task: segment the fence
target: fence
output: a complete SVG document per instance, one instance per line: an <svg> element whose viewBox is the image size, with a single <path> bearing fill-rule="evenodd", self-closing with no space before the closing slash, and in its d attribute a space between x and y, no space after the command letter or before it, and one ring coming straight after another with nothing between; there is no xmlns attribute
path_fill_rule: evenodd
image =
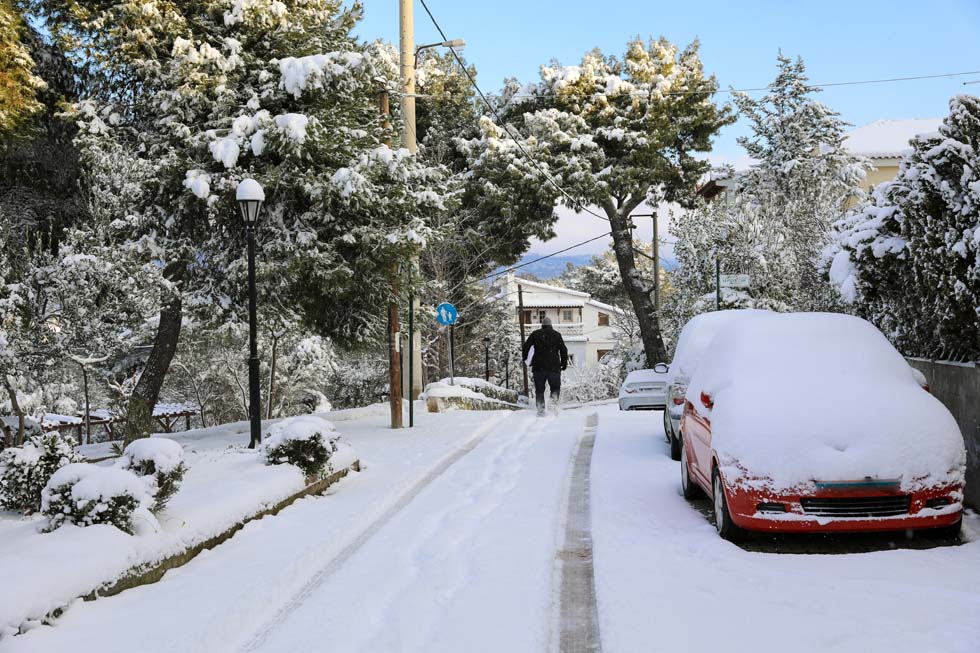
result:
<svg viewBox="0 0 980 653"><path fill-rule="evenodd" d="M967 454L967 474L966 503L976 509L980 509L980 372L975 363L961 363L910 358L909 362L926 376L932 394L946 405L958 422L964 438Z"/></svg>

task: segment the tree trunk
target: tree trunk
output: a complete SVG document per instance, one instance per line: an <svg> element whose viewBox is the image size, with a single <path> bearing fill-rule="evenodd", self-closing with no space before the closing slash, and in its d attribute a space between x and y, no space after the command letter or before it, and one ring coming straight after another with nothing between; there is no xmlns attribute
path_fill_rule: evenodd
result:
<svg viewBox="0 0 980 653"><path fill-rule="evenodd" d="M273 419L273 408L275 384L275 379L277 363L277 354L278 342L282 336L271 331L270 336L272 339L271 360L269 382L267 402L267 414L266 419Z"/></svg>
<svg viewBox="0 0 980 653"><path fill-rule="evenodd" d="M25 417L17 399L16 391L5 376L3 382L11 403L12 412L18 417L18 429L9 442L9 446L20 446L23 444L26 426Z"/></svg>
<svg viewBox="0 0 980 653"><path fill-rule="evenodd" d="M153 409L157 402L171 362L175 354L180 334L182 318L182 302L179 293L174 295L161 309L158 330L147 362L128 404L127 416L124 428L124 444L128 444L136 439L149 436L153 428Z"/></svg>
<svg viewBox="0 0 980 653"><path fill-rule="evenodd" d="M619 269L622 281L637 317L641 339L643 343L647 367L652 368L656 363L666 362L667 356L653 298L654 285L640 278L635 259L629 214L642 203L642 199L626 201L616 208L609 202L603 207L610 222L613 241L613 249Z"/></svg>

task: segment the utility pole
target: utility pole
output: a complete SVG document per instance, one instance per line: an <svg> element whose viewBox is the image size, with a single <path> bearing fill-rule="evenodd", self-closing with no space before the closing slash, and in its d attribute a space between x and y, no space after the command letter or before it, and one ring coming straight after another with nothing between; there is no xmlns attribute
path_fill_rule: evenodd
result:
<svg viewBox="0 0 980 653"><path fill-rule="evenodd" d="M522 286L518 283L519 313L519 322L522 348L522 352L526 341L525 334L525 326L524 319L525 315L523 301L523 293ZM522 360L521 365L523 372L524 395L529 397L528 376L526 361Z"/></svg>
<svg viewBox="0 0 980 653"><path fill-rule="evenodd" d="M652 240L654 272L654 286L655 312L659 319L661 308L661 289L660 266L659 248L658 225L658 217L654 214L652 217L653 227Z"/></svg>
<svg viewBox="0 0 980 653"><path fill-rule="evenodd" d="M413 0L399 0L400 38L400 76L402 89L401 104L403 123L403 132L402 137L403 145L413 156L417 151L415 95L416 91L415 80L416 76L415 63ZM421 334L412 329L410 335L409 355L411 359L409 366L411 372L409 382L410 387L408 392L410 401L416 400L422 391L422 379ZM409 309L413 316L418 312L419 301L413 292ZM418 255L412 257L411 268L413 272L419 269Z"/></svg>
<svg viewBox="0 0 980 653"><path fill-rule="evenodd" d="M720 275L720 252L716 251L716 268L715 272L716 282L716 311L720 311L721 298Z"/></svg>
<svg viewBox="0 0 980 653"><path fill-rule="evenodd" d="M400 348L400 329L398 303L398 264L393 264L391 272L391 294L389 299L387 315L387 330L389 353L389 398L391 418L391 428L395 429L403 427L402 389ZM382 87L380 91L380 109L383 116L385 129L390 128L390 103L387 88ZM389 140L388 147L392 146Z"/></svg>

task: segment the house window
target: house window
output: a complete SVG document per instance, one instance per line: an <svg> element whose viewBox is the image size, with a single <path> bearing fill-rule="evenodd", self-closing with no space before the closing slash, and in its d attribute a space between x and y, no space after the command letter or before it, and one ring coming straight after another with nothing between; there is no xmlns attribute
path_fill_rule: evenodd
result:
<svg viewBox="0 0 980 653"><path fill-rule="evenodd" d="M522 320L524 324L528 324L531 322L532 316L532 312L529 310L525 310L523 314L523 320Z"/></svg>
<svg viewBox="0 0 980 653"><path fill-rule="evenodd" d="M598 326L609 326L610 321L609 319L609 315L605 313L599 312L598 315Z"/></svg>
<svg viewBox="0 0 980 653"><path fill-rule="evenodd" d="M543 322L544 318L548 315L547 314L545 310L539 310L538 313L538 322Z"/></svg>
<svg viewBox="0 0 980 653"><path fill-rule="evenodd" d="M606 355L611 354L613 350L607 349L598 349L597 352L597 361L601 362Z"/></svg>
<svg viewBox="0 0 980 653"><path fill-rule="evenodd" d="M573 322L573 311L569 309L565 309L567 310L563 310L563 315L562 322Z"/></svg>

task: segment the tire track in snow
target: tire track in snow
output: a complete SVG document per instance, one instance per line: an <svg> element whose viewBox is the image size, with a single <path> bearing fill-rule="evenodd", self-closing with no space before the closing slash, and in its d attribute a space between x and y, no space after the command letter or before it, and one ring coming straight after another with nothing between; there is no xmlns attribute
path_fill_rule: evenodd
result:
<svg viewBox="0 0 980 653"><path fill-rule="evenodd" d="M517 484L520 473L526 462L526 452L535 444L542 433L555 420L530 417L518 428L493 443L494 447L486 456L487 462L477 477L466 479L466 488L441 510L425 519L401 552L401 563L395 566L404 572L385 589L384 608L376 613L373 623L363 626L364 637L350 645L350 650L369 652L395 650L433 650L428 641L439 629L439 621L431 618L424 624L414 618L410 633L399 628L399 606L412 599L420 579L431 588L440 605L449 605L455 596L466 587L471 564L466 544L479 537L485 518L503 503L505 497Z"/></svg>
<svg viewBox="0 0 980 653"><path fill-rule="evenodd" d="M407 490L383 513L366 527L346 546L324 566L320 568L306 584L287 602L276 612L272 619L253 636L241 650L245 652L257 651L267 642L271 634L339 569L374 535L386 525L434 481L486 439L505 418L490 421L482 427L465 443L435 465L420 479ZM520 429L521 434L526 432L534 421L527 421Z"/></svg>
<svg viewBox="0 0 980 653"><path fill-rule="evenodd" d="M573 457L568 487L567 510L563 539L556 557L555 570L558 600L557 613L557 628L553 630L551 650L566 653L600 652L601 648L593 562L593 546L591 534L590 481L591 462L599 416L594 413L587 417L584 429Z"/></svg>

